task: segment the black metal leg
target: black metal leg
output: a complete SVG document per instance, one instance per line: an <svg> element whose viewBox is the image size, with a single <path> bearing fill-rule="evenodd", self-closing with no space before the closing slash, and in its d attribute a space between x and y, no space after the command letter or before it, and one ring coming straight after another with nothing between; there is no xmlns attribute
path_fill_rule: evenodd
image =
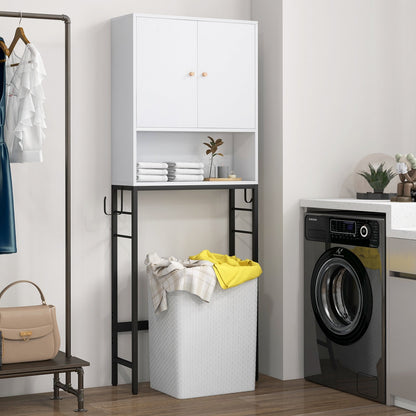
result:
<svg viewBox="0 0 416 416"><path fill-rule="evenodd" d="M138 322L138 191L132 187L123 187L112 185L112 251L111 255L112 261L112 386L118 385L118 364L131 368L132 372L132 394L138 394L138 330L148 330L148 321ZM124 238L131 239L131 322L125 323L118 322L118 238ZM118 332L131 331L132 358L130 361L118 357ZM123 214L131 215L131 235L118 234L118 216ZM123 204L123 193L131 191L131 212L124 211ZM118 191L121 190L121 209L118 211Z"/></svg>
<svg viewBox="0 0 416 416"><path fill-rule="evenodd" d="M55 373L54 375L53 382L53 398L52 396L51 400L59 400L63 399L60 397L59 383L60 381L59 378L59 373Z"/></svg>
<svg viewBox="0 0 416 416"><path fill-rule="evenodd" d="M72 384L71 379L71 372L69 371L65 373L65 382L66 386L71 387Z"/></svg>
<svg viewBox="0 0 416 416"><path fill-rule="evenodd" d="M229 251L228 249L230 257L231 256L235 255L235 189L229 189Z"/></svg>
<svg viewBox="0 0 416 416"><path fill-rule="evenodd" d="M254 261L258 262L258 188L256 187L252 189L252 244L252 258Z"/></svg>
<svg viewBox="0 0 416 416"><path fill-rule="evenodd" d="M76 393L78 404L78 408L73 411L78 412L87 412L87 411L84 407L84 372L83 368L79 368L78 370L77 368L78 380L78 386L77 395Z"/></svg>
<svg viewBox="0 0 416 416"><path fill-rule="evenodd" d="M60 389L68 393L76 396L77 400L78 408L73 411L78 412L88 412L84 407L84 371L82 367L77 368L66 372L66 383L61 383L59 377L59 373L54 373L54 381L53 385L54 395L51 399L56 400L61 400L60 393ZM76 371L78 375L78 388L76 389L71 386L71 372Z"/></svg>
<svg viewBox="0 0 416 416"><path fill-rule="evenodd" d="M131 280L132 278L131 287L132 292L131 295L131 302L132 312L131 311L132 320L132 394L138 394L138 228L138 194L137 190L132 189L131 208L132 212L131 231L132 242L131 247L132 267L131 271L132 273Z"/></svg>
<svg viewBox="0 0 416 416"><path fill-rule="evenodd" d="M111 210L112 214L111 223L111 236L112 234L111 257L112 283L112 292L111 296L112 300L112 385L117 387L118 381L118 367L117 363L118 351L118 334L117 330L118 316L118 243L117 239L118 227L118 215L113 215L117 210L118 191L116 186L112 186L112 197Z"/></svg>
<svg viewBox="0 0 416 416"><path fill-rule="evenodd" d="M252 259L258 263L258 188L256 187L252 189L252 202L251 200L252 206ZM256 368L255 377L256 381L258 380L259 372L258 366L259 362L258 334L259 308L259 289L257 286L257 318L256 341Z"/></svg>

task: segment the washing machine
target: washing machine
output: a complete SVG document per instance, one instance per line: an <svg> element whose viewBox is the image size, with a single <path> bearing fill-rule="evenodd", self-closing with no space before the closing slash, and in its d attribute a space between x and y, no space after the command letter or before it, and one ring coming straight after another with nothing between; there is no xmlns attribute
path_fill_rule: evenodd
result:
<svg viewBox="0 0 416 416"><path fill-rule="evenodd" d="M350 212L322 212L306 211L304 219L304 375L307 380L383 403L385 403L385 384L386 370L385 347L385 288L386 284L385 231L385 216Z"/></svg>

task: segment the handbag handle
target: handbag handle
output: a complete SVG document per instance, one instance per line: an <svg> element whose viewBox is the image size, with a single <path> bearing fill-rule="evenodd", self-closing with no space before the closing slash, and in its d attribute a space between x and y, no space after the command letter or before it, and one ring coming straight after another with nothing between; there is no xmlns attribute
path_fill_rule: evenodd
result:
<svg viewBox="0 0 416 416"><path fill-rule="evenodd" d="M43 305L46 305L46 301L44 296L40 288L34 283L30 281L26 280L20 280L13 282L6 286L0 293L0 299L7 290L11 287L19 283L29 283L36 287L40 295L42 302Z"/></svg>

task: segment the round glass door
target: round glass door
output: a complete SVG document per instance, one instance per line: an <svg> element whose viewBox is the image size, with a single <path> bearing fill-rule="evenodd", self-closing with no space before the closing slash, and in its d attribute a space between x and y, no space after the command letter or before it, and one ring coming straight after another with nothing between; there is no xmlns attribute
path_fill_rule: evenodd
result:
<svg viewBox="0 0 416 416"><path fill-rule="evenodd" d="M371 318L372 308L372 295L370 282L366 270L357 256L347 249L340 247L335 247L325 252L320 258L315 266L311 283L311 297L313 309L318 323L327 337L338 344L347 345L353 343L363 336L368 327Z"/></svg>

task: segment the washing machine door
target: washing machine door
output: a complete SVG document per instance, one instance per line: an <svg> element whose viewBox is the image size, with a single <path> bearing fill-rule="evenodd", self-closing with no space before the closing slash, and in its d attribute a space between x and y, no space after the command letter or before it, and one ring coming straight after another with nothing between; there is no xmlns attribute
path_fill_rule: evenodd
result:
<svg viewBox="0 0 416 416"><path fill-rule="evenodd" d="M369 278L365 268L357 256L349 250L343 247L333 247L325 252L316 263L311 281L311 300L314 313L319 326L327 337L334 342L343 345L349 345L360 339L367 330L371 317L373 306L372 292Z"/></svg>

